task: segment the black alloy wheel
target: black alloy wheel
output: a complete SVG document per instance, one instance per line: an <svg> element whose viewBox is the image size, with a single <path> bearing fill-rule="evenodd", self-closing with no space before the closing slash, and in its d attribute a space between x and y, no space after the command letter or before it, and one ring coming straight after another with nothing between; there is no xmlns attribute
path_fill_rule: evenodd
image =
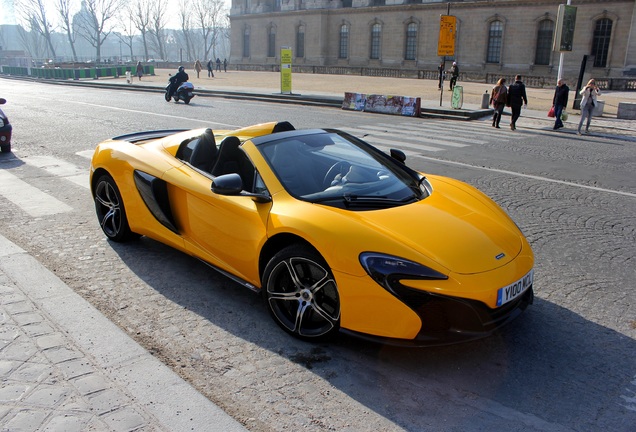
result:
<svg viewBox="0 0 636 432"><path fill-rule="evenodd" d="M125 242L139 237L139 235L132 232L128 223L122 198L116 184L110 175L105 174L98 178L95 190L95 208L99 223L105 235L111 240L118 242Z"/></svg>
<svg viewBox="0 0 636 432"><path fill-rule="evenodd" d="M340 325L340 304L337 286L334 278L328 266L322 257L308 246L294 245L283 249L270 260L265 269L263 280L264 293L268 310L278 324L287 332L301 339L309 340L326 339L332 337L338 332Z"/></svg>

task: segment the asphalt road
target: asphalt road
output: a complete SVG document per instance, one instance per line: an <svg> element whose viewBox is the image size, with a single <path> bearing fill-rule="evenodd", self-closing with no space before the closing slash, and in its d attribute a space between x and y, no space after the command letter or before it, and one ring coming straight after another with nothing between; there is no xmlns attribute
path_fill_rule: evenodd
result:
<svg viewBox="0 0 636 432"><path fill-rule="evenodd" d="M164 102L160 94L66 87L22 82L3 83L2 96L11 102L4 107L14 126L14 157L0 154L0 170L8 170L28 184L61 203L36 216L0 195L0 233L26 250L146 348L252 431L496 431L634 431L636 423L636 179L636 142L626 137L584 136L550 130L549 123L520 119L517 131L492 129L487 121L461 122L404 118L328 109L196 97L190 106ZM510 326L490 338L468 344L426 349L401 349L344 338L328 345L299 342L283 333L269 317L260 298L191 258L146 238L126 246L107 242L98 227L88 187L88 159L95 144L106 138L140 130L201 127L230 128L272 120L288 120L298 128L322 126L345 128L382 148L397 147L408 153L408 165L427 172L452 176L471 183L494 198L522 228L536 253L535 304Z"/></svg>

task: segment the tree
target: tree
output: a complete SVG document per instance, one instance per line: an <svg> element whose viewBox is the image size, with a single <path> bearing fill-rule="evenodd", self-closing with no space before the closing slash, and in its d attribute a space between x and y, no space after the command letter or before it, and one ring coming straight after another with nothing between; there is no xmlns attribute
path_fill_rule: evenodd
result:
<svg viewBox="0 0 636 432"><path fill-rule="evenodd" d="M63 30L67 33L67 37L72 51L73 57L73 61L77 62L77 54L75 46L76 36L76 29L72 23L71 14L71 2L74 0L57 0L57 9L60 15L61 21L62 21L61 26Z"/></svg>
<svg viewBox="0 0 636 432"><path fill-rule="evenodd" d="M134 56L133 48L133 44L136 34L136 27L127 11L124 11L119 18L119 24L117 28L120 32L115 33L120 42L124 43L129 49L130 56L130 60L132 60Z"/></svg>
<svg viewBox="0 0 636 432"><path fill-rule="evenodd" d="M181 34L184 43L186 47L187 57L189 61L192 61L193 57L196 57L196 53L194 52L193 39L193 29L190 11L192 7L189 0L180 0L179 5L179 12L178 12L181 28Z"/></svg>
<svg viewBox="0 0 636 432"><path fill-rule="evenodd" d="M222 0L198 0L194 5L194 12L196 24L201 28L205 58L209 58L210 50L213 50L212 57L216 58L215 45L220 33L220 25L224 17L223 8L224 5Z"/></svg>
<svg viewBox="0 0 636 432"><path fill-rule="evenodd" d="M80 12L74 18L74 24L77 24L78 33L92 45L96 48L96 61L99 63L101 59L101 47L113 28L107 27L110 20L115 17L116 13L120 9L124 2L123 0L82 0Z"/></svg>
<svg viewBox="0 0 636 432"><path fill-rule="evenodd" d="M167 0L155 0L151 7L150 20L150 32L154 40L155 50L161 59L166 59L165 50L165 32L166 20L165 16L167 11Z"/></svg>
<svg viewBox="0 0 636 432"><path fill-rule="evenodd" d="M25 25L32 31L35 32L44 38L49 56L54 59L56 56L55 49L52 42L52 38L53 26L50 24L45 7L45 0L15 0L15 9Z"/></svg>
<svg viewBox="0 0 636 432"><path fill-rule="evenodd" d="M146 62L149 58L147 34L149 34L150 28L150 1L146 0L138 0L134 3L128 4L127 9L130 17L134 26L141 34L144 51L144 59Z"/></svg>

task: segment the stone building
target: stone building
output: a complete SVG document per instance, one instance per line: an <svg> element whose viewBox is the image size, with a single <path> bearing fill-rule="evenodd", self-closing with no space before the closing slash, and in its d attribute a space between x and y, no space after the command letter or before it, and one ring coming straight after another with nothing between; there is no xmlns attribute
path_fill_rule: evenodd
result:
<svg viewBox="0 0 636 432"><path fill-rule="evenodd" d="M483 79L490 75L511 75L518 73L528 76L556 77L560 55L552 50L559 4L566 4L565 0L252 0L231 0L231 64L240 69L274 70L280 59L280 48L286 46L292 48L294 68L309 69L319 72L344 73L350 68L369 69L370 73L391 76L430 76L435 73L441 60L458 62L465 78ZM563 76L573 78L578 76L583 59L587 59L586 72L599 78L636 76L636 0L571 0L571 5L577 7L575 32L571 51L564 54ZM449 13L457 18L454 57L438 57L437 50L441 15Z"/></svg>

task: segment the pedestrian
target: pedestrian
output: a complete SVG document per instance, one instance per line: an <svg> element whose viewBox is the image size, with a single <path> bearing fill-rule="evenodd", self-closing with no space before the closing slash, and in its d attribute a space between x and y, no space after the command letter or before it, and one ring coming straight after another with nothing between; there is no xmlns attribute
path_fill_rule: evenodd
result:
<svg viewBox="0 0 636 432"><path fill-rule="evenodd" d="M505 78L500 78L492 90L490 99L490 103L494 108L495 110L493 115L492 126L496 128L500 128L499 124L501 119L502 114L508 97L508 92L504 82L506 82Z"/></svg>
<svg viewBox="0 0 636 432"><path fill-rule="evenodd" d="M555 116L555 121L553 129L556 130L564 126L561 116L567 105L568 101L569 92L569 88L566 84L564 79L558 79L553 98L553 104Z"/></svg>
<svg viewBox="0 0 636 432"><path fill-rule="evenodd" d="M582 99L580 104L581 114L580 122L579 122L577 134L581 136L581 128L585 119L587 119L585 133L588 135L593 111L598 102L598 97L600 93L599 89L596 85L594 79L590 79L585 87L580 92Z"/></svg>
<svg viewBox="0 0 636 432"><path fill-rule="evenodd" d="M227 72L227 67L228 63L226 58L224 58L223 62L224 72Z"/></svg>
<svg viewBox="0 0 636 432"><path fill-rule="evenodd" d="M450 90L452 91L454 88L456 84L457 80L459 76L459 68L456 62L453 62L452 66L450 70L451 77L450 80Z"/></svg>
<svg viewBox="0 0 636 432"><path fill-rule="evenodd" d="M509 86L508 91L508 101L507 105L511 108L512 113L510 126L511 130L516 130L516 123L521 113L521 109L524 104L527 108L527 100L526 89L524 84L521 80L521 75L515 75L515 82Z"/></svg>
<svg viewBox="0 0 636 432"><path fill-rule="evenodd" d="M140 60L137 64L136 67L136 74L138 77L138 78L140 82L144 72L143 70L143 66Z"/></svg>
<svg viewBox="0 0 636 432"><path fill-rule="evenodd" d="M208 63L207 61L207 65L208 77L214 77L213 68L213 63L212 59L209 59Z"/></svg>
<svg viewBox="0 0 636 432"><path fill-rule="evenodd" d="M221 63L220 58L216 58L216 69L219 73L221 70Z"/></svg>
<svg viewBox="0 0 636 432"><path fill-rule="evenodd" d="M202 65L199 59L197 59L194 64L194 68L197 74L197 78L199 78L201 70L202 70Z"/></svg>
<svg viewBox="0 0 636 432"><path fill-rule="evenodd" d="M438 66L439 77L438 86L438 90L441 90L442 88L444 78L445 70L445 63L443 60L440 64L439 68Z"/></svg>

